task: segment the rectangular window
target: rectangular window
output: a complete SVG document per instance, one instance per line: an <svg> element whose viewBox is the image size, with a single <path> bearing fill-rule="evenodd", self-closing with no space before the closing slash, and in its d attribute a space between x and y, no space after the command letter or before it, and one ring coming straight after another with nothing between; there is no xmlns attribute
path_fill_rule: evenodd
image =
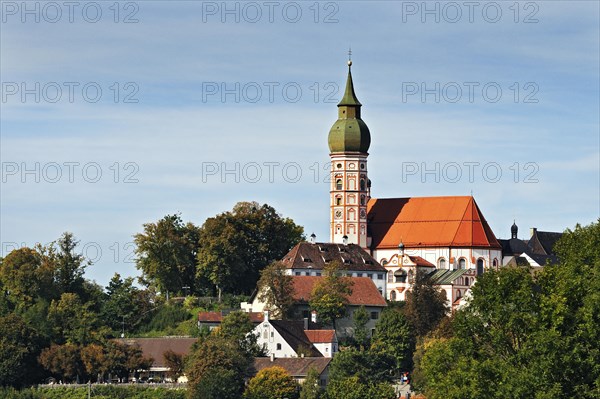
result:
<svg viewBox="0 0 600 399"><path fill-rule="evenodd" d="M316 272L316 276L321 276L322 275L321 272Z"/></svg>
<svg viewBox="0 0 600 399"><path fill-rule="evenodd" d="M368 278L372 279L373 278L373 274L372 273L368 273L367 276Z"/></svg>
<svg viewBox="0 0 600 399"><path fill-rule="evenodd" d="M378 318L379 313L375 311L373 312L371 312L371 319L373 320L377 320Z"/></svg>
<svg viewBox="0 0 600 399"><path fill-rule="evenodd" d="M378 274L377 277L379 280L383 280L384 279L384 275L382 274Z"/></svg>
<svg viewBox="0 0 600 399"><path fill-rule="evenodd" d="M277 347L276 345L277 350L281 350L282 347L280 343L277 343Z"/></svg>
<svg viewBox="0 0 600 399"><path fill-rule="evenodd" d="M301 274L302 273L298 271L296 272L295 273L296 276L300 276Z"/></svg>

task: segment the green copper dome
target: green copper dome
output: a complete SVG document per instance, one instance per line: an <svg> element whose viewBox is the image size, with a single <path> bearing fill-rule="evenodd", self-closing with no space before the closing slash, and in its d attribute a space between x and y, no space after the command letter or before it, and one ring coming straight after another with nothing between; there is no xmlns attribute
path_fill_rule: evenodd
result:
<svg viewBox="0 0 600 399"><path fill-rule="evenodd" d="M344 152L356 152L367 153L370 145L370 133L368 127L360 117L361 104L358 100L354 91L353 83L350 69L351 63L349 61L349 71L344 95L338 106L338 119L334 124L330 130L328 138L329 147L331 153Z"/></svg>

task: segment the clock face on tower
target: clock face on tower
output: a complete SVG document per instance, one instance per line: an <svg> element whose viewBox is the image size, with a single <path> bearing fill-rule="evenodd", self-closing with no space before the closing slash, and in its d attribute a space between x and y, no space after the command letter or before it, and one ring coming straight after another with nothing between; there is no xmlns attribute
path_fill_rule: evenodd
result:
<svg viewBox="0 0 600 399"><path fill-rule="evenodd" d="M342 211L338 209L338 210L335 211L335 219L341 219L342 217Z"/></svg>

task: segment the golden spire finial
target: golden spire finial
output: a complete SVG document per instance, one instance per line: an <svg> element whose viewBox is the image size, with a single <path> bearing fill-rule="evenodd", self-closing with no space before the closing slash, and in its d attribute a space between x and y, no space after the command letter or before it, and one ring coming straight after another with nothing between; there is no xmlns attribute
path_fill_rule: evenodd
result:
<svg viewBox="0 0 600 399"><path fill-rule="evenodd" d="M349 47L348 56L349 56L348 61L348 66L350 67L352 64L351 56L352 54L351 47Z"/></svg>

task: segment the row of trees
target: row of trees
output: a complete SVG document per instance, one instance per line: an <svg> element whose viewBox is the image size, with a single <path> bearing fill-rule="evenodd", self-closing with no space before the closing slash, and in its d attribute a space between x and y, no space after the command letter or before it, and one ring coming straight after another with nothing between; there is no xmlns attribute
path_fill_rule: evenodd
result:
<svg viewBox="0 0 600 399"><path fill-rule="evenodd" d="M414 377L415 388L423 392L428 399L507 398L600 398L600 221L585 227L578 226L572 231L567 231L554 248L561 262L556 265L548 265L536 272L524 267L506 268L487 272L479 277L472 289L472 297L469 306L457 312L452 321L422 342L415 355L416 367Z"/></svg>
<svg viewBox="0 0 600 399"><path fill-rule="evenodd" d="M199 227L191 223L184 223L179 215L169 215L154 223L145 224L143 233L135 235L137 266L142 272L142 278L146 285L153 287L162 292L180 293L191 293L199 295L209 295L227 293L249 295L255 288L261 270L272 261L282 258L295 244L304 239L303 228L295 224L291 219L282 217L274 208L266 204L261 205L255 202L239 202L232 210L208 219Z"/></svg>

